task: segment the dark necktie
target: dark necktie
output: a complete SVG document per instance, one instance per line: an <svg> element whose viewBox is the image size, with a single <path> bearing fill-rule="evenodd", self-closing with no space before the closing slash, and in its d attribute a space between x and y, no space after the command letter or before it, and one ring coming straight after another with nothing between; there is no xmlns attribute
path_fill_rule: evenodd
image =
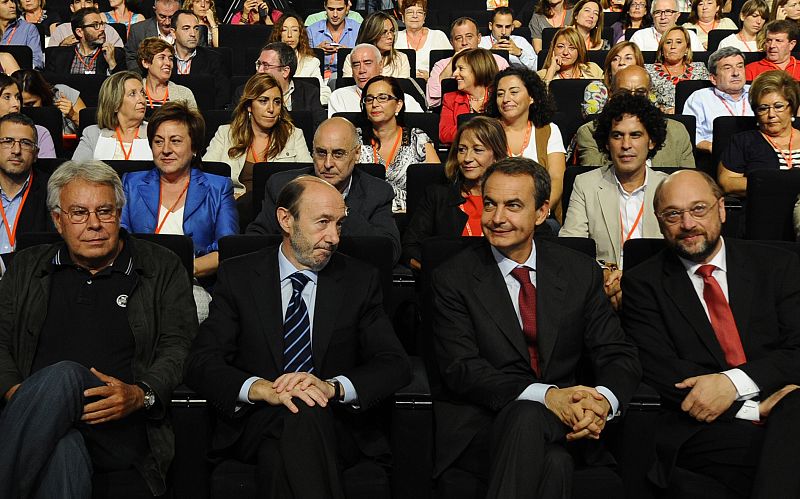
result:
<svg viewBox="0 0 800 499"><path fill-rule="evenodd" d="M537 344L536 302L536 289L530 279L530 269L527 267L518 267L511 271L511 275L520 283L520 289L518 298L519 310L523 325L523 332L527 343L531 366L535 374L539 377L539 364Z"/></svg>
<svg viewBox="0 0 800 499"><path fill-rule="evenodd" d="M713 330L724 353L726 361L730 367L736 367L746 362L746 358L736 324L729 305L717 280L713 277L712 273L717 267L713 265L702 265L696 270L696 274L702 277L704 282L703 297L707 306Z"/></svg>
<svg viewBox="0 0 800 499"><path fill-rule="evenodd" d="M284 372L313 372L314 368L312 358L310 322L308 310L302 297L303 290L310 278L300 272L296 272L289 277L292 283L293 291L288 305L284 322Z"/></svg>

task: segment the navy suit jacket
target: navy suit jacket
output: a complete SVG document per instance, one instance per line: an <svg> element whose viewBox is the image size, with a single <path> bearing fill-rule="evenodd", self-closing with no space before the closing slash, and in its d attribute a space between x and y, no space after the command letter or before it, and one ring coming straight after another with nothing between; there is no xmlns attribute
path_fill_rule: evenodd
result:
<svg viewBox="0 0 800 499"><path fill-rule="evenodd" d="M222 237L238 233L238 216L233 195L233 188L230 178L206 173L194 168L191 171L190 184L186 196L183 225L184 234L192 239L196 257L218 250L218 240ZM122 212L121 225L131 233L154 233L158 222L160 179L159 171L155 168L149 171L133 172L124 175L123 184L127 201Z"/></svg>

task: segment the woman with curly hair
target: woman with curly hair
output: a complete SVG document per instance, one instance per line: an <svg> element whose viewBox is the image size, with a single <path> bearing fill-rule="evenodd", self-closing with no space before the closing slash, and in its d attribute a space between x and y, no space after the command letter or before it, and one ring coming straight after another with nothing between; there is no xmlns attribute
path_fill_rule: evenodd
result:
<svg viewBox="0 0 800 499"><path fill-rule="evenodd" d="M552 120L556 107L543 82L534 72L526 68L516 67L509 67L496 75L492 86L494 93L489 104L488 114L499 119L504 129L508 144L508 156L513 157L522 156L536 161L547 169L551 179L550 206L557 219L561 221L561 209L560 202L563 185L563 177L566 166L566 153L559 127Z"/></svg>
<svg viewBox="0 0 800 499"><path fill-rule="evenodd" d="M294 126L289 113L283 103L281 87L272 75L265 73L260 73L251 77L246 84L241 98L234 111L230 124L220 126L213 138L202 160L223 162L230 165L235 197L239 198L243 195L252 191L253 168L256 163L285 162L312 162L302 130ZM240 209L250 204L248 195L244 200L240 200Z"/></svg>
<svg viewBox="0 0 800 499"><path fill-rule="evenodd" d="M542 69L537 72L539 76L546 84L555 79L602 79L604 71L596 64L588 60L585 40L581 36L575 27L566 27L557 32L550 46Z"/></svg>
<svg viewBox="0 0 800 499"><path fill-rule="evenodd" d="M305 28L303 19L295 14L287 13L280 18L272 29L269 42L281 42L285 43L295 50L297 57L297 67L294 76L299 77L313 77L317 79L320 85L320 100L322 105L327 105L331 92L330 87L324 83L321 70L320 62L310 45L308 34Z"/></svg>
<svg viewBox="0 0 800 499"><path fill-rule="evenodd" d="M380 51L383 57L382 66L382 75L398 78L412 78L410 64L408 58L405 54L396 50L394 46L398 30L398 25L396 19L381 11L376 11L369 15L361 25L357 38L356 45L364 43L376 46ZM343 64L343 77L353 77L350 61L350 54L348 54Z"/></svg>

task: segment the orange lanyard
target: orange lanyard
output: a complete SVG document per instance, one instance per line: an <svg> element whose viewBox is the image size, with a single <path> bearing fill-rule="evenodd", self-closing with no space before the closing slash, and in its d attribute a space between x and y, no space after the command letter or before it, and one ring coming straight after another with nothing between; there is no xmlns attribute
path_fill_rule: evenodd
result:
<svg viewBox="0 0 800 499"><path fill-rule="evenodd" d="M187 191L189 186L190 179L191 177L188 178L186 184L176 200L170 208L169 207L163 218L156 228L155 233L159 234L166 220L170 214L174 211L181 199ZM158 212L160 212L163 186L160 183L159 188L159 193Z"/></svg>
<svg viewBox="0 0 800 499"><path fill-rule="evenodd" d="M125 160L129 160L131 155L135 140L138 138L138 128L134 138L128 151L126 151L123 142L120 127L116 127L116 132L117 138Z"/></svg>
<svg viewBox="0 0 800 499"><path fill-rule="evenodd" d="M417 53L424 44L425 43L419 43L424 40L425 36L425 27L421 29L422 35L418 39L416 46L411 44L411 39L410 34L406 28L407 45Z"/></svg>
<svg viewBox="0 0 800 499"><path fill-rule="evenodd" d="M122 24L126 24L126 30L128 39L130 35L130 31L132 23L132 12L129 12L128 22ZM116 13L112 11L112 16L114 19L116 23L120 23L119 19L117 17Z"/></svg>
<svg viewBox="0 0 800 499"><path fill-rule="evenodd" d="M385 166L387 170L395 158L397 151L402 135L403 128L399 126L397 136L390 154L389 158L385 162ZM378 150L379 149L376 141L372 138L371 143L373 150L373 163L379 163L378 157L383 159Z"/></svg>
<svg viewBox="0 0 800 499"><path fill-rule="evenodd" d="M744 43L744 44L746 48L747 48L749 52L755 52L755 50L752 50L750 47L749 43L745 40L744 39L741 32L736 36Z"/></svg>
<svg viewBox="0 0 800 499"><path fill-rule="evenodd" d="M621 211L620 214L620 220L621 234L622 242L620 246L624 246L624 243L630 239L633 235L640 222L643 215L644 209L644 203L642 203L639 210L638 214L630 230L626 237Z"/></svg>
<svg viewBox="0 0 800 499"><path fill-rule="evenodd" d="M0 212L6 232L8 236L10 245L13 249L15 246L15 237L18 224L21 217L22 211L32 186L33 178L33 171L32 169L28 181L28 185L21 201L13 227L11 228L6 216L5 209L0 201Z"/></svg>
<svg viewBox="0 0 800 499"><path fill-rule="evenodd" d="M519 154L513 154L511 150L510 145L508 145L507 150L508 156L513 157L518 157L523 155L529 144L533 126L532 127L532 122L528 121L527 124L527 129L523 144Z"/></svg>
<svg viewBox="0 0 800 499"><path fill-rule="evenodd" d="M11 34L10 34L8 39L5 43L5 45L9 45L11 44L16 31L18 27L18 25L12 29Z"/></svg>
<svg viewBox="0 0 800 499"><path fill-rule="evenodd" d="M717 24L718 26L718 21L712 21L711 26L711 28L707 30L701 25L699 19L696 25L696 26L700 28L703 32L707 34L712 30L716 29Z"/></svg>
<svg viewBox="0 0 800 499"><path fill-rule="evenodd" d="M152 110L154 107L154 103L159 102L163 105L168 101L169 95L169 91L167 86L163 100L157 100L152 98L149 91L149 87L145 83L145 88L146 94L148 101L149 106Z"/></svg>
<svg viewBox="0 0 800 499"><path fill-rule="evenodd" d="M727 110L732 116L736 116L733 110L727 103L724 98L723 98L717 94L715 89L715 94L717 97L723 104ZM746 100L743 96L742 99L742 110L740 115L737 116L744 116L745 114L745 103L747 99Z"/></svg>
<svg viewBox="0 0 800 499"><path fill-rule="evenodd" d="M269 147L269 142L268 142L266 147L263 161L260 161L252 143L250 144L249 149L254 161L254 163L265 162L267 161L267 155Z"/></svg>
<svg viewBox="0 0 800 499"><path fill-rule="evenodd" d="M793 138L794 128L792 127L789 140L788 146L789 152L788 156L784 154L783 150L778 147L767 135L762 132L762 136L772 145L772 147L780 153L787 165L788 169L793 169L793 163L792 148L791 146Z"/></svg>
<svg viewBox="0 0 800 499"><path fill-rule="evenodd" d="M87 70L92 70L95 66L96 60L102 50L100 48L96 49L94 56L83 56L79 51L76 44L75 50L75 54L80 58L83 65ZM88 63L86 62L88 58Z"/></svg>
<svg viewBox="0 0 800 499"><path fill-rule="evenodd" d="M551 26L557 28L564 27L565 20L567 12L566 6L564 4L563 9L562 18L558 26L554 25L550 20L551 19L547 19Z"/></svg>

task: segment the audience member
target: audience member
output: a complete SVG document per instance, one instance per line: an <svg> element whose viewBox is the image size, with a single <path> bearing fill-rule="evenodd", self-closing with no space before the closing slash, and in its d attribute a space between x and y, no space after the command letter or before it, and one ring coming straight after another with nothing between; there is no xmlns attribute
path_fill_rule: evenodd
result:
<svg viewBox="0 0 800 499"><path fill-rule="evenodd" d="M773 0L772 7L770 10L771 13L770 20L788 20L796 23L800 22L800 3L796 0Z"/></svg>
<svg viewBox="0 0 800 499"><path fill-rule="evenodd" d="M140 69L139 54L139 50L141 45L146 38L157 37L171 46L175 41L172 31L171 21L174 14L181 7L177 0L154 0L154 17L146 20L140 23L136 23L131 29L125 46L127 66L129 70L136 71ZM205 41L201 41L200 45L205 45Z"/></svg>
<svg viewBox="0 0 800 499"><path fill-rule="evenodd" d="M627 335L637 344L644 372L644 381L658 392L661 400L660 416L653 418L655 441L651 456L655 462L647 476L660 488L666 488L676 466L715 479L729 497L800 497L796 444L800 439L796 422L800 414L800 392L793 392L800 377L800 356L796 346L800 340L800 317L796 312L800 304L800 268L795 254L763 244L722 238L721 229L726 217L723 193L710 177L699 171L680 171L669 176L656 191L654 207L667 248L624 274L622 318Z"/></svg>
<svg viewBox="0 0 800 499"><path fill-rule="evenodd" d="M447 50L452 49L452 45L444 32L424 26L428 9L428 0L403 0L403 20L407 29L398 32L395 42L395 48L402 49L414 49L416 60L415 77L428 80L430 73L430 50Z"/></svg>
<svg viewBox="0 0 800 499"><path fill-rule="evenodd" d="M683 114L695 116L697 128L696 135L696 147L711 154L712 150L714 119L721 116L753 116L753 110L748 104L750 86L745 84L745 61L744 56L738 48L730 46L718 50L711 55L708 60L708 67L713 87L698 90L691 94L684 105Z"/></svg>
<svg viewBox="0 0 800 499"><path fill-rule="evenodd" d="M398 28L396 19L381 11L371 14L365 19L360 28L356 42L358 44L369 44L378 48L382 55L381 74L385 76L392 76L398 78L412 78L408 57L403 53L395 49L395 40ZM343 77L353 77L352 65L349 61L351 53L344 60L343 71Z"/></svg>
<svg viewBox="0 0 800 499"><path fill-rule="evenodd" d="M574 27L565 27L556 33L547 53L543 68L536 73L546 84L555 79L603 79L602 69L596 64L588 60L585 41Z"/></svg>
<svg viewBox="0 0 800 499"><path fill-rule="evenodd" d="M32 69L15 71L11 76L20 87L23 107L37 107L56 106L63 115L63 134L75 134L79 127L79 112L86 107L78 91L64 84L49 85L40 72Z"/></svg>
<svg viewBox="0 0 800 499"><path fill-rule="evenodd" d="M458 126L458 116L462 114L477 113L484 113L489 103L489 90L493 80L498 71L498 67L491 53L487 49L476 48L458 52L452 57L453 77L457 84L457 91L444 94L439 124L439 138L442 144L451 144Z"/></svg>
<svg viewBox="0 0 800 499"><path fill-rule="evenodd" d="M327 80L336 76L338 64L337 50L341 47L354 47L359 33L360 23L348 17L349 9L349 0L324 0L326 19L315 22L306 28L311 46L321 48L325 54L323 70L323 77Z"/></svg>
<svg viewBox="0 0 800 499"><path fill-rule="evenodd" d="M106 41L104 28L106 23L98 10L93 7L80 9L72 15L71 25L78 44L74 45L74 53L67 51L53 52L49 54L45 64L45 71L56 74L94 74L106 76L114 72L124 70L124 50Z"/></svg>
<svg viewBox="0 0 800 499"><path fill-rule="evenodd" d="M573 18L569 26L574 27L582 39L585 40L585 46L586 50L608 50L610 47L610 43L602 38L603 27L604 23L603 7L599 0L579 0L575 5L573 9Z"/></svg>
<svg viewBox="0 0 800 499"><path fill-rule="evenodd" d="M244 0L241 5L242 9L236 12L230 20L230 24L237 25L254 25L258 24L269 25L273 24L271 17L269 4L260 0Z"/></svg>
<svg viewBox="0 0 800 499"><path fill-rule="evenodd" d="M675 26L680 14L677 0L654 0L651 6L651 13L653 20L653 26L640 29L634 33L630 40L638 46L643 51L657 51L662 38L671 28ZM689 43L691 50L696 52L705 50L697 35L694 31L688 31Z"/></svg>
<svg viewBox="0 0 800 499"><path fill-rule="evenodd" d="M269 39L269 43L283 42L295 50L297 62L297 68L293 76L302 77L313 77L318 79L320 87L320 104L323 106L328 104L332 90L323 80L321 71L320 62L310 45L308 35L303 26L302 18L294 14L286 13L276 22Z"/></svg>
<svg viewBox="0 0 800 499"><path fill-rule="evenodd" d="M173 46L161 39L156 37L144 39L139 47L139 68L146 73L142 81L147 99L147 105L152 109L159 107L171 101L186 101L192 108L196 109L197 105L192 91L188 88L170 81L174 62L175 50Z"/></svg>
<svg viewBox="0 0 800 499"><path fill-rule="evenodd" d="M65 22L57 25L54 29L47 44L48 47L63 46L70 46L75 45L78 41L74 33L71 22ZM123 47L124 43L115 29L107 23L103 28L106 42L111 44L115 47ZM99 9L99 4L94 0L71 0L69 4L69 9L72 15L82 9L89 8Z"/></svg>
<svg viewBox="0 0 800 499"><path fill-rule="evenodd" d="M494 10L489 26L490 34L482 37L478 47L493 50L504 50L508 52L510 65L520 65L535 71L537 67L537 56L529 42L520 36L511 34L514 30L514 13L509 7L500 7Z"/></svg>
<svg viewBox="0 0 800 499"><path fill-rule="evenodd" d="M175 40L174 47L174 63L172 69L172 75L206 75L214 78L215 94L215 102L220 109L229 102L230 82L228 76L223 69L223 65L220 55L207 47L198 45L202 37L201 28L197 17L193 12L186 10L178 10L173 15L171 23L173 36Z"/></svg>
<svg viewBox="0 0 800 499"><path fill-rule="evenodd" d="M47 9L45 0L20 0L19 5L21 16L24 20L32 24L42 25L45 28L44 31L49 34L61 20L58 9Z"/></svg>
<svg viewBox="0 0 800 499"><path fill-rule="evenodd" d="M611 25L612 35L611 40L615 47L618 43L625 41L627 29L639 29L653 27L653 19L649 8L650 4L649 0L625 0L619 20Z"/></svg>
<svg viewBox="0 0 800 499"><path fill-rule="evenodd" d="M768 22L765 28L766 33L764 42L765 58L746 65L746 80L751 81L764 72L774 70L783 70L796 79L800 78L800 65L792 53L800 35L797 23L786 20Z"/></svg>
<svg viewBox="0 0 800 499"><path fill-rule="evenodd" d="M111 10L102 13L103 17L107 24L113 23L125 25L126 31L126 38L129 36L131 28L133 24L144 21L146 18L142 14L133 12L128 7L127 0L109 0L109 5Z"/></svg>
<svg viewBox="0 0 800 499"><path fill-rule="evenodd" d="M378 163L386 168L386 180L394 189L394 199L392 205L392 212L406 212L406 170L411 164L426 163L440 163L431 138L423 130L405 126L405 107L402 90L396 78L379 75L370 79L363 89L362 108L362 123L370 125L359 131L361 145L358 163Z"/></svg>
<svg viewBox="0 0 800 499"><path fill-rule="evenodd" d="M220 21L217 14L215 0L184 0L181 9L192 11L197 17L201 26L205 26L207 31L207 37L206 41L209 47L219 47L219 25Z"/></svg>
<svg viewBox="0 0 800 499"><path fill-rule="evenodd" d="M496 74L491 87L493 91L489 103L488 114L499 119L507 137L508 147L507 155L511 157L524 157L532 159L545 168L551 178L551 190L548 195L551 210L557 220L561 221L562 209L561 200L564 173L566 166L565 150L560 129L552 120L556 109L556 105L543 82L533 71L517 67L511 67Z"/></svg>
<svg viewBox="0 0 800 499"><path fill-rule="evenodd" d="M304 26L308 27L318 22L327 19L327 9L325 10L309 14L304 22ZM358 11L352 9L352 0L346 0L346 17L361 25L364 19ZM358 9L371 12L378 9L362 9L359 5ZM362 0L358 0L358 3L363 3ZM325 7L325 3L323 1L323 7Z"/></svg>
<svg viewBox="0 0 800 499"><path fill-rule="evenodd" d="M694 29L705 50L708 50L708 40L709 32L713 30L735 30L739 28L729 17L722 17L722 12L723 0L692 0L690 14L687 22L682 26L687 29Z"/></svg>
<svg viewBox="0 0 800 499"><path fill-rule="evenodd" d="M281 234L281 226L276 215L276 201L281 190L289 181L301 175L310 174L329 182L343 194L347 208L347 217L341 225L341 236L380 236L389 238L393 245L393 262L398 260L400 253L400 237L391 210L394 193L389 184L354 167L360 154L360 144L356 128L344 118L335 117L325 121L315 131L312 154L314 165L304 169L277 173L271 176L267 183L262 210L247 228L247 234Z"/></svg>
<svg viewBox="0 0 800 499"><path fill-rule="evenodd" d="M759 75L751 86L749 94L750 105L758 121L758 129L741 132L732 136L728 146L722 153L718 170L718 177L720 185L726 194L745 197L747 188L747 174L758 169L792 169L796 161L800 161L800 144L793 140L795 130L792 125L800 103L800 88L796 80L785 71L773 70Z"/></svg>
<svg viewBox="0 0 800 499"><path fill-rule="evenodd" d="M605 60L603 71L603 81L594 80L589 83L584 91L584 99L582 105L582 114L584 118L600 113L608 99L612 79L618 71L628 66L633 65L644 67L644 61L643 56L637 45L627 41L623 41L616 44L608 53Z"/></svg>
<svg viewBox="0 0 800 499"><path fill-rule="evenodd" d="M203 278L215 274L219 265L218 254L218 241L222 237L239 233L238 220L230 178L205 173L199 169L198 153L204 142L205 124L202 115L181 102L173 102L165 105L153 114L147 128L147 136L153 155L154 169L128 173L122 178L127 202L121 214L121 226L133 233L179 234L191 237L194 247L194 278Z"/></svg>
<svg viewBox="0 0 800 499"><path fill-rule="evenodd" d="M532 36L532 44L535 52L539 54L543 48L542 38L544 29L549 28L564 28L572 23L573 10L568 5L566 0L546 0L535 3L534 13L528 25Z"/></svg>
<svg viewBox="0 0 800 499"><path fill-rule="evenodd" d="M477 116L466 122L458 129L444 166L448 184L435 184L428 186L403 234L401 262L418 271L422 266L422 241L433 236L449 236L482 237L481 218L483 211L483 200L481 194L481 178L489 166L508 155L508 146L505 133L498 120L484 116Z"/></svg>
<svg viewBox="0 0 800 499"><path fill-rule="evenodd" d="M695 164L691 142L688 132L682 123L671 119L666 119L666 138L662 147L651 160L651 166L658 167L675 167L694 168ZM601 152L593 136L595 128L594 122L589 122L578 128L575 139L578 164L585 166L604 166L611 164L611 160L605 153ZM612 95L619 92L624 92L647 96L651 94L650 78L647 72L641 66L630 66L618 71L612 82Z"/></svg>
<svg viewBox="0 0 800 499"><path fill-rule="evenodd" d="M5 45L18 45L27 46L32 49L33 57L33 67L37 69L42 69L44 65L44 58L40 42L40 36L36 26L28 22L22 17L17 18L17 9L14 0L0 0L0 37L0 44Z"/></svg>
<svg viewBox="0 0 800 499"><path fill-rule="evenodd" d="M544 169L528 158L506 158L489 167L484 175L482 227L487 243L468 248L435 269L432 279L432 324L436 359L442 374L444 392L434 405L436 423L435 474L454 467L489 483L487 497L507 498L540 497L572 497L573 468L586 459L599 465L598 457L590 458L587 447L575 446L576 441L601 439L605 426L629 400L638 385L641 371L635 347L629 343L602 290L602 272L597 263L587 256L543 239L534 239L535 223L543 221L548 213L549 177ZM587 369L591 370L592 387L581 385ZM571 451L580 459L574 466Z"/></svg>
<svg viewBox="0 0 800 499"><path fill-rule="evenodd" d="M452 22L450 33L450 39L452 46L456 53L477 48L481 38L476 21L468 17L461 17ZM426 86L426 99L430 107L435 107L441 104L442 97L441 82L445 79L453 77L454 68L452 64L452 58L445 58L435 63L431 70ZM505 58L496 54L492 54L499 71L509 66Z"/></svg>
<svg viewBox="0 0 800 499"><path fill-rule="evenodd" d="M383 308L380 280L375 268L335 252L348 209L340 192L319 178L305 175L290 181L280 192L275 210L283 238L281 245L224 262L220 271L209 315L193 348L187 368L187 383L210 400L218 412L214 434L213 452L257 465L256 488L260 497L274 496L276 491L303 498L344 497L343 471L359 463L370 463L388 474L389 443L377 420L378 404L410 381L409 361ZM370 486L382 488L377 497L390 497L389 477L385 474ZM258 290L259 300L253 300L253 290Z"/></svg>
<svg viewBox="0 0 800 499"><path fill-rule="evenodd" d="M73 161L87 161L92 159L105 160L152 160L152 153L146 137L148 124L144 120L146 105L146 96L140 75L129 71L124 71L110 76L102 84L98 97L97 124L84 128L80 141L72 157Z"/></svg>
<svg viewBox="0 0 800 499"><path fill-rule="evenodd" d="M131 237L120 229L120 216L125 200L121 182L114 170L100 161L69 162L62 164L48 180L47 205L63 241L20 252L0 284L0 296L6 305L0 338L0 390L6 401L0 420L4 443L0 448L0 497L92 497L92 472L115 472L109 496L154 497L168 492L166 478L175 449L169 406L173 391L182 380L184 361L198 327L187 274L176 254L158 245Z"/></svg>
<svg viewBox="0 0 800 499"><path fill-rule="evenodd" d="M730 46L737 48L743 52L757 52L761 50L758 38L766 22L769 18L769 8L767 4L764 0L747 0L742 7L739 16L741 22L742 28L738 33L730 35L720 41L719 48Z"/></svg>
<svg viewBox="0 0 800 499"><path fill-rule="evenodd" d="M19 113L22 105L22 93L19 84L9 76L5 74L0 74L0 117L13 113ZM54 158L56 157L53 139L48 130L42 126L36 124L36 130L38 158Z"/></svg>
<svg viewBox="0 0 800 499"><path fill-rule="evenodd" d="M381 52L375 46L367 44L360 44L355 47L351 53L350 63L355 81L355 85L337 88L331 95L328 105L328 118L339 112L357 112L361 111L362 89L370 79L381 74ZM409 94L403 94L407 112L423 112L422 106Z"/></svg>
<svg viewBox="0 0 800 499"><path fill-rule="evenodd" d="M656 62L652 64L645 64L645 68L650 76L652 89L656 96L656 103L666 114L675 114L675 88L680 81L689 80L709 80L708 70L703 62L693 62L693 55L689 43L689 30L679 26L670 27L661 39L656 54Z"/></svg>

